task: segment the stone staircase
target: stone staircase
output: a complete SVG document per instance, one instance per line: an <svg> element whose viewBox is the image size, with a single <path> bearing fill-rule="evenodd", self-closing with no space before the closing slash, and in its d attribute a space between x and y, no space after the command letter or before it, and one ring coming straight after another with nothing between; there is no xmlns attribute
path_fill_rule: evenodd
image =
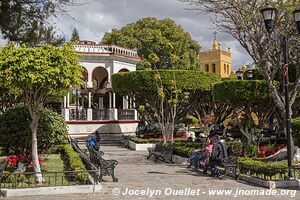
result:
<svg viewBox="0 0 300 200"><path fill-rule="evenodd" d="M121 134L101 134L101 146L120 146L120 139L121 139L123 135ZM84 137L76 137L77 142L78 140L78 145L81 146L85 146L86 144L87 137L86 136Z"/></svg>

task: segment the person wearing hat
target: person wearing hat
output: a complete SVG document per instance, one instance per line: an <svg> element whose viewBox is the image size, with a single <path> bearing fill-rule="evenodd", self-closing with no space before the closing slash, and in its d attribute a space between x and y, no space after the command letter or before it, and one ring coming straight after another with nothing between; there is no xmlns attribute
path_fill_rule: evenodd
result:
<svg viewBox="0 0 300 200"><path fill-rule="evenodd" d="M87 141L87 145L88 145L93 148L97 151L101 150L100 149L100 144L101 140L100 133L98 130L95 132L95 136L92 136L88 137Z"/></svg>
<svg viewBox="0 0 300 200"><path fill-rule="evenodd" d="M211 138L213 145L212 153L209 160L208 165L208 169L211 171L211 175L215 177L222 178L222 177L218 168L217 169L217 165L220 165L224 159L228 159L228 155L227 152L228 148L224 143L220 141L219 135L216 135ZM205 169L204 174L206 171Z"/></svg>

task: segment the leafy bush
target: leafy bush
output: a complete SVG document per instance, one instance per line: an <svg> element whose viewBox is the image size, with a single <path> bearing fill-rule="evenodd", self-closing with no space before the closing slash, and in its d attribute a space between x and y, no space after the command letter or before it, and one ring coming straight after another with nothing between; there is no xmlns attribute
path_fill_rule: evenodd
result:
<svg viewBox="0 0 300 200"><path fill-rule="evenodd" d="M21 154L27 156L31 154L31 145L32 137L31 139L30 119L30 115L27 109L23 107L16 107L6 111L6 112L0 115L0 144L3 153L9 155L16 155ZM43 153L48 152L58 144L65 142L67 137L67 129L63 117L56 113L52 111L44 109L40 111L41 115L39 122L37 137L38 139L38 152Z"/></svg>
<svg viewBox="0 0 300 200"><path fill-rule="evenodd" d="M287 163L285 160L276 162L265 162L257 160L247 157L240 157L238 160L238 167L241 173L249 175L266 176L271 177L278 174L285 174L287 171Z"/></svg>
<svg viewBox="0 0 300 200"><path fill-rule="evenodd" d="M299 147L300 147L300 117L294 119L293 118L291 123L292 127L293 132L292 130L292 132L294 140L295 145Z"/></svg>
<svg viewBox="0 0 300 200"><path fill-rule="evenodd" d="M144 139L135 137L131 137L130 139L129 137L129 140L135 143L139 144L143 144L144 142L144 144L148 143L146 144L151 143L157 143L161 142L161 139Z"/></svg>
<svg viewBox="0 0 300 200"><path fill-rule="evenodd" d="M79 154L75 151L74 151L73 147L69 144L63 144L65 145L60 145L60 148L65 158L66 163L68 168L73 171L78 171L76 172L75 173L76 179L81 182L86 182L88 179L88 174L84 172L80 172L80 171L84 171L86 170L85 166L82 161Z"/></svg>

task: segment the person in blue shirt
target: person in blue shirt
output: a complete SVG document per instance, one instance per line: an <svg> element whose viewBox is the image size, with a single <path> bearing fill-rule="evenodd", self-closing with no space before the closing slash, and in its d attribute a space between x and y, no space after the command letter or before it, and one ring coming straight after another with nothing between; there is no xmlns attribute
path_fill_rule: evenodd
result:
<svg viewBox="0 0 300 200"><path fill-rule="evenodd" d="M92 136L88 137L87 142L88 145L93 148L97 151L101 150L100 149L100 144L101 140L100 133L101 132L97 131L95 132L95 136Z"/></svg>

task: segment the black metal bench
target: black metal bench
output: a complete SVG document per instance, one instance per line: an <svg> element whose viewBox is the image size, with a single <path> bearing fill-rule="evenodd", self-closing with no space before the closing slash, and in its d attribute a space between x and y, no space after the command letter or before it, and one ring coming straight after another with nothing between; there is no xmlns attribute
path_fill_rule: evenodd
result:
<svg viewBox="0 0 300 200"><path fill-rule="evenodd" d="M113 182L118 182L118 180L114 175L114 169L118 163L116 160L107 160L103 159L104 154L105 153L101 151L97 151L93 148L87 144L86 146L88 150L89 154L90 162L100 169L100 177L101 181L103 181L102 177L105 176L112 176Z"/></svg>
<svg viewBox="0 0 300 200"><path fill-rule="evenodd" d="M227 158L229 159L224 159L220 164L216 164L216 166L219 170L221 173L224 172L223 174L226 176L232 175L235 179L239 179L238 178L236 171L237 173L237 159L235 158ZM207 170L207 165L201 161L200 162L198 166L205 171Z"/></svg>
<svg viewBox="0 0 300 200"><path fill-rule="evenodd" d="M154 160L156 163L158 159L162 159L163 162L167 162L174 163L172 160L172 157L174 149L172 146L168 146L160 144L156 144L155 147L150 147L147 149L149 153L148 157L146 158L148 159L153 155L155 159Z"/></svg>

